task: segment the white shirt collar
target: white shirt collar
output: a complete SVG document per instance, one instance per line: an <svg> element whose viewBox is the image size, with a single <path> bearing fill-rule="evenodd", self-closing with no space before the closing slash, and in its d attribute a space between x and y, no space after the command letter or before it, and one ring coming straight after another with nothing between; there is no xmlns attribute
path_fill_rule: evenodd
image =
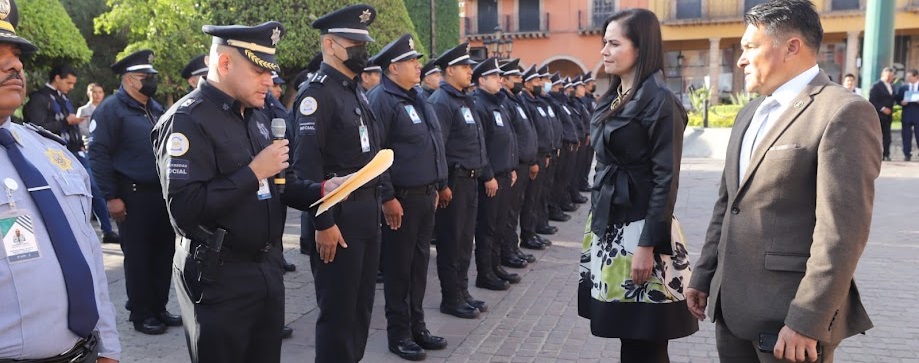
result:
<svg viewBox="0 0 919 363"><path fill-rule="evenodd" d="M780 107L786 107L793 99L799 95L802 91L819 73L819 69L818 65L814 65L782 85L768 97L774 99L779 102Z"/></svg>
<svg viewBox="0 0 919 363"><path fill-rule="evenodd" d="M60 92L54 87L54 86L49 83L46 83L45 85L53 90Z"/></svg>

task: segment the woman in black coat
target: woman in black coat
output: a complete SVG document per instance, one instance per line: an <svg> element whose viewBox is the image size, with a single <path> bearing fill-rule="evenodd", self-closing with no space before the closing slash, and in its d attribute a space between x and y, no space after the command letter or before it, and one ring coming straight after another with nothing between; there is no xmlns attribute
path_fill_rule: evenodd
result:
<svg viewBox="0 0 919 363"><path fill-rule="evenodd" d="M622 362L669 362L667 350L668 340L687 336L698 330L698 324L688 311L683 293L684 284L689 282L690 265L679 227L673 217L679 174L683 131L688 118L679 101L667 87L662 74L663 54L659 22L654 14L644 9L628 9L615 14L606 21L602 53L606 72L612 76L610 90L601 98L591 120L591 137L597 160L591 211L581 259L581 278L579 286L579 315L591 320L591 331L595 336L622 339Z"/></svg>

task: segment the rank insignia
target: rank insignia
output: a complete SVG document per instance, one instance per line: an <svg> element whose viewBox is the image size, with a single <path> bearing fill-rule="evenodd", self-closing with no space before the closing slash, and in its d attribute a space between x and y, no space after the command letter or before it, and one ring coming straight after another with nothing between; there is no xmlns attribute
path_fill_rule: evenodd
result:
<svg viewBox="0 0 919 363"><path fill-rule="evenodd" d="M72 162L66 155L62 150L48 148L45 153L48 157L51 162L63 171L72 170Z"/></svg>

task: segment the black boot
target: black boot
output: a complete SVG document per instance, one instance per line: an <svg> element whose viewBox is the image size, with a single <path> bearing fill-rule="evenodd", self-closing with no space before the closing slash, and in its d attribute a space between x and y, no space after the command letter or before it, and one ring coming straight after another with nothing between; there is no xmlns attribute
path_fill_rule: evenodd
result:
<svg viewBox="0 0 919 363"><path fill-rule="evenodd" d="M487 312L488 308L487 304L483 301L474 299L466 289L462 293L463 298L467 304L475 308L480 312Z"/></svg>
<svg viewBox="0 0 919 363"><path fill-rule="evenodd" d="M529 264L536 262L536 259L534 255L525 253L518 248L520 247L515 247L514 252L515 255L519 258L526 261Z"/></svg>
<svg viewBox="0 0 919 363"><path fill-rule="evenodd" d="M529 249L538 250L542 250L547 247L539 240L537 236L532 236L527 238L521 242L521 247Z"/></svg>
<svg viewBox="0 0 919 363"><path fill-rule="evenodd" d="M440 306L440 311L445 314L465 319L474 319L479 317L479 310L475 307L469 304L463 299L455 299L451 301L444 300Z"/></svg>
<svg viewBox="0 0 919 363"><path fill-rule="evenodd" d="M502 280L506 281L511 284L515 284L520 282L521 278L518 274L514 273L510 273L500 266L496 266L494 270L495 276Z"/></svg>
<svg viewBox="0 0 919 363"><path fill-rule="evenodd" d="M426 355L425 350L410 338L406 338L398 342L389 344L389 350L403 359L411 361L420 361L425 359Z"/></svg>
<svg viewBox="0 0 919 363"><path fill-rule="evenodd" d="M499 291L507 290L510 286L508 282L499 278L492 273L484 275L480 274L477 276L475 286L481 288L490 290Z"/></svg>
<svg viewBox="0 0 919 363"><path fill-rule="evenodd" d="M544 235L551 235L557 233L557 228L553 226L546 224L535 227L537 228L536 229L536 233Z"/></svg>

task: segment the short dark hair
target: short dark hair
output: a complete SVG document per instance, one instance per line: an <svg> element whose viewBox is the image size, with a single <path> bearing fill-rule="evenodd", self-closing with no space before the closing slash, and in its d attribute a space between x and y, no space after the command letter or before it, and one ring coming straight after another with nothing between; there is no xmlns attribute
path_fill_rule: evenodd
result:
<svg viewBox="0 0 919 363"><path fill-rule="evenodd" d="M772 0L757 5L750 9L744 16L745 24L752 25L762 29L776 40L791 33L798 33L803 37L805 44L816 52L820 47L824 34L820 19L813 3L808 0Z"/></svg>
<svg viewBox="0 0 919 363"><path fill-rule="evenodd" d="M66 64L64 64L53 67L49 73L49 82L54 81L55 77L60 77L61 79L69 77L71 75L77 78L77 73L71 66Z"/></svg>
<svg viewBox="0 0 919 363"><path fill-rule="evenodd" d="M907 72L914 77L915 77L919 76L919 70L915 69L912 69Z"/></svg>
<svg viewBox="0 0 919 363"><path fill-rule="evenodd" d="M843 76L843 79L847 78L851 78L855 79L856 77L855 75L851 73L848 73Z"/></svg>

